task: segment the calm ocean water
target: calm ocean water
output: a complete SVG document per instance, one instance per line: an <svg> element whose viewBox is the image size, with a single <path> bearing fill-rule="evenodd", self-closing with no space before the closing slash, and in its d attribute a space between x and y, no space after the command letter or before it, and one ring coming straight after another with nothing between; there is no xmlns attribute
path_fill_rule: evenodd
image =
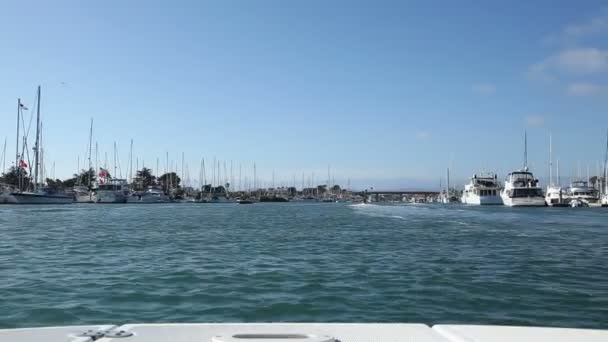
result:
<svg viewBox="0 0 608 342"><path fill-rule="evenodd" d="M96 323L272 321L476 323L608 328L608 209L471 207L431 205L388 206L367 205L271 203L250 205L220 204L25 206L0 206L0 328Z"/></svg>

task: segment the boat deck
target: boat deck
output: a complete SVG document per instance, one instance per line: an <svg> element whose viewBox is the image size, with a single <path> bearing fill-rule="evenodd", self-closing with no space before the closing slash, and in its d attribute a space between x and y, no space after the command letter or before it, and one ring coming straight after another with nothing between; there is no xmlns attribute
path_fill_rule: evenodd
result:
<svg viewBox="0 0 608 342"><path fill-rule="evenodd" d="M592 342L608 341L608 330L498 326L462 325L435 325L431 327L423 324L397 324L287 323L215 324L194 323L190 324L130 324L119 326L109 325L14 329L0 330L0 341L5 342L139 342L300 342L488 342L540 342L544 341L559 342L583 341Z"/></svg>

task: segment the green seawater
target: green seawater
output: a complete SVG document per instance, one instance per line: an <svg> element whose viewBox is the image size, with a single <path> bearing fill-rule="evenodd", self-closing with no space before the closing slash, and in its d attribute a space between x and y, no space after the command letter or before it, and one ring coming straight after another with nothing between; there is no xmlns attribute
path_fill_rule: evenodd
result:
<svg viewBox="0 0 608 342"><path fill-rule="evenodd" d="M20 206L0 206L0 328L85 324L152 322L392 322L506 324L595 328L608 328L608 208L522 208L427 205L355 205L328 203L259 203L251 205L213 204Z"/></svg>

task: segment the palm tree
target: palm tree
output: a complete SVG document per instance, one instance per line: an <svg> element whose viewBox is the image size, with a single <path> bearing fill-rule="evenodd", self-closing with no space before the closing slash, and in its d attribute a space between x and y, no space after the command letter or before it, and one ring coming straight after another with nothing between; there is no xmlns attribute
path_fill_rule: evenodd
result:
<svg viewBox="0 0 608 342"><path fill-rule="evenodd" d="M141 185L141 188L144 189L151 185L155 184L156 180L156 177L152 174L152 170L144 167L136 172L136 182Z"/></svg>

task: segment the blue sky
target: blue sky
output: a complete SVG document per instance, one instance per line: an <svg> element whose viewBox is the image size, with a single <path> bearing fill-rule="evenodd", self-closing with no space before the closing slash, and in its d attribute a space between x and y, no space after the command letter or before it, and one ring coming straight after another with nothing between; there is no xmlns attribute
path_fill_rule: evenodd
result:
<svg viewBox="0 0 608 342"><path fill-rule="evenodd" d="M511 2L377 1L276 1L114 1L94 2L66 1L3 1L0 6L0 146L7 136L8 164L14 159L16 97L20 97L32 109L36 85L42 84L44 139L47 166L55 162L55 175L62 178L76 171L78 158L85 159L90 118L94 117L94 140L98 142L101 160L106 152L112 161L113 142L117 142L122 174L126 175L130 138L134 140L134 157L155 169L157 157L163 166L166 153L181 168L181 153L185 154L191 178L198 178L200 161L203 156L209 169L214 157L232 164L235 176L239 163L251 178L253 162L257 162L259 178L269 181L274 169L277 183L291 183L294 175L300 185L302 176L325 180L329 163L336 182L344 184L349 177L354 187L435 187L450 165L456 182L482 169L496 171L501 175L522 165L523 131L528 130L530 166L543 178L547 173L548 135L552 131L555 155L565 176L589 164L593 172L603 157L608 117L608 5L603 1L515 1Z"/></svg>

